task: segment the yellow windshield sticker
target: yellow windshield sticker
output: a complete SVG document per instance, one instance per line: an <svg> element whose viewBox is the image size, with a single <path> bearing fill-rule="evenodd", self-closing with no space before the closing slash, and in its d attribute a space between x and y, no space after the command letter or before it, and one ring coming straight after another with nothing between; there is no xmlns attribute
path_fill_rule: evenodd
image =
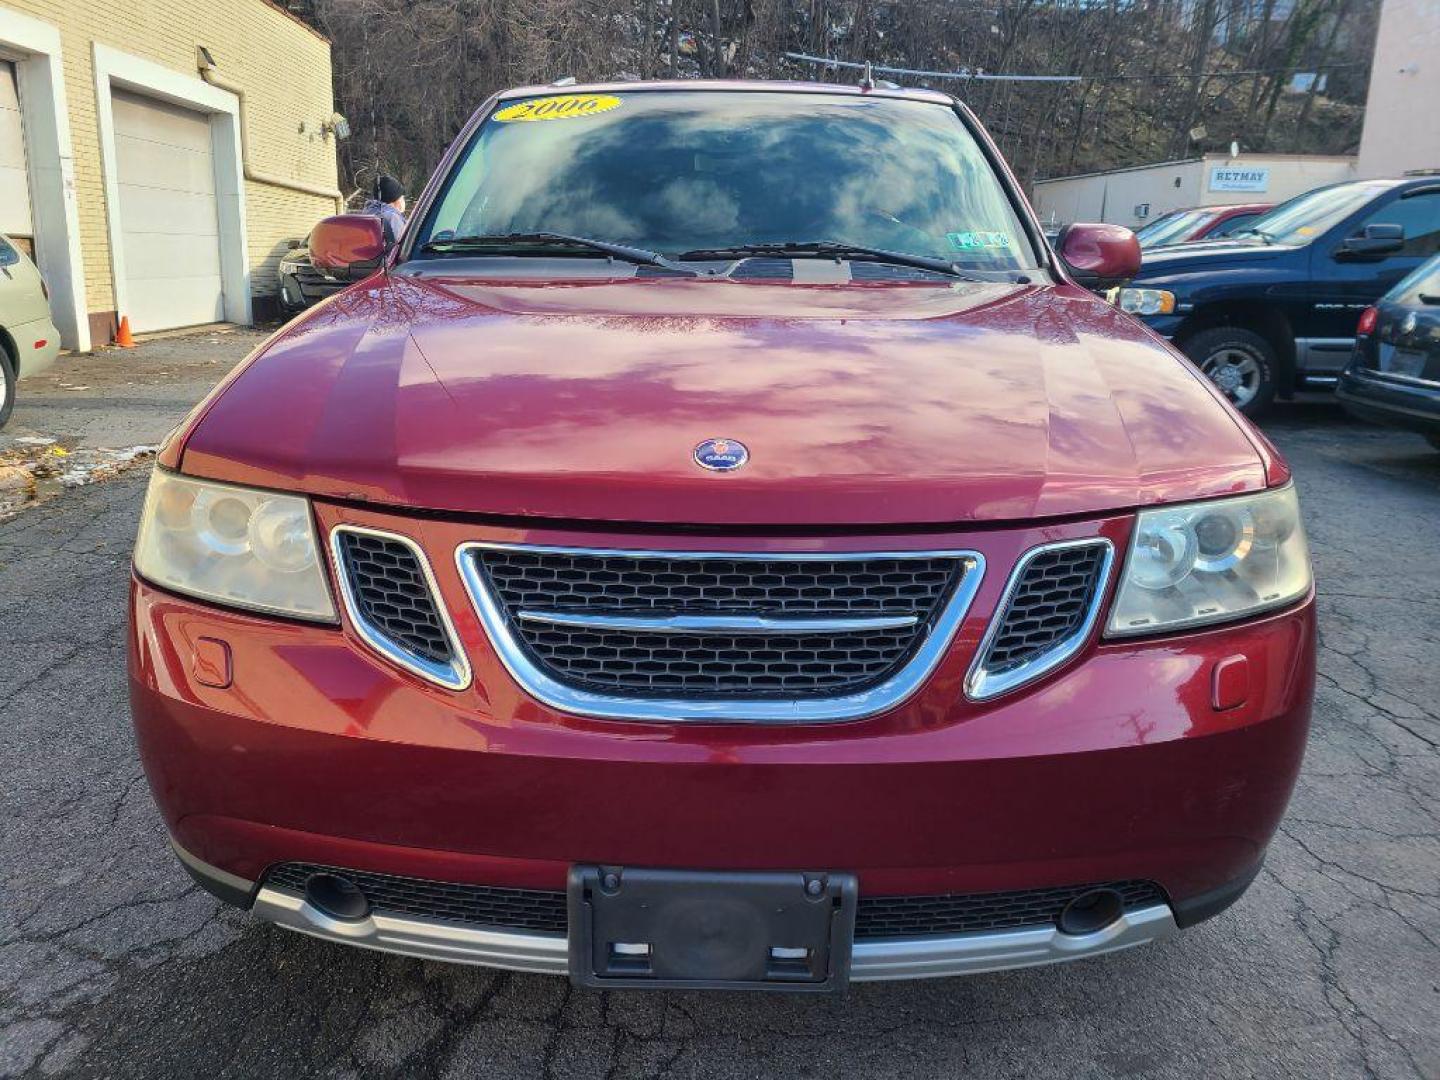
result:
<svg viewBox="0 0 1440 1080"><path fill-rule="evenodd" d="M493 119L503 123L553 120L586 117L617 108L622 104L622 99L612 95L563 95L529 100L506 107L495 113Z"/></svg>

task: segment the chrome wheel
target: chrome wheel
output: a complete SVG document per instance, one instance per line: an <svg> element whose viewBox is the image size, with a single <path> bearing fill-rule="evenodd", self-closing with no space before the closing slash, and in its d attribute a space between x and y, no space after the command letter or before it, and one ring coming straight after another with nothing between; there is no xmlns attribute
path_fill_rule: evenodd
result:
<svg viewBox="0 0 1440 1080"><path fill-rule="evenodd" d="M1255 356L1244 349L1225 346L1207 357L1201 365L1202 372L1214 382L1237 407L1243 408L1251 403L1259 392L1262 378L1262 366Z"/></svg>

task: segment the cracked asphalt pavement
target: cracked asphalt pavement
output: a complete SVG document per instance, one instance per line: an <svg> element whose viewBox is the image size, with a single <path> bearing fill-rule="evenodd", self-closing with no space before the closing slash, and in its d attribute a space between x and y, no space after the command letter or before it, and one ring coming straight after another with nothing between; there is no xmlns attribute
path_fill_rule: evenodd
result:
<svg viewBox="0 0 1440 1080"><path fill-rule="evenodd" d="M1323 643L1312 740L1295 798L1260 879L1235 909L1173 940L1125 954L1051 968L922 983L856 985L845 998L658 993L606 994L573 991L565 981L395 958L331 945L263 925L196 889L173 860L135 752L126 707L123 630L128 560L145 470L61 496L0 525L0 1007L0 1074L29 1076L644 1077L862 1076L867 1077L1440 1077L1440 559L1440 458L1417 437L1354 424L1321 398L1280 410L1268 430L1296 468L1316 562ZM42 400L22 398L20 421L46 431ZM136 392L144 407L181 412L185 403Z"/></svg>

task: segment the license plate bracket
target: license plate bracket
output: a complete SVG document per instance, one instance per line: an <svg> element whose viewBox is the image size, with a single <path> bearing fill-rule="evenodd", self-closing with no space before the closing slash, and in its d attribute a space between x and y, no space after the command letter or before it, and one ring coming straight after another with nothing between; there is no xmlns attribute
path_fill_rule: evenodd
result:
<svg viewBox="0 0 1440 1080"><path fill-rule="evenodd" d="M823 872L722 872L575 865L568 878L570 976L576 985L593 988L752 989L822 992L842 990L848 983L858 887L854 874Z"/></svg>
<svg viewBox="0 0 1440 1080"><path fill-rule="evenodd" d="M1392 347L1388 358L1389 362L1384 369L1389 373L1399 375L1413 377L1420 377L1425 367L1427 355L1419 350L1400 347Z"/></svg>

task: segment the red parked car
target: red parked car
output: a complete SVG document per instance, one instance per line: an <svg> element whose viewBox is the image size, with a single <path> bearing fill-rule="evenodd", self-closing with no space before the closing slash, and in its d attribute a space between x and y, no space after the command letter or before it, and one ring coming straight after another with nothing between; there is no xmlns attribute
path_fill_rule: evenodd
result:
<svg viewBox="0 0 1440 1080"><path fill-rule="evenodd" d="M1143 250L1209 239L1213 240L1227 237L1243 229L1273 208L1271 203L1254 203L1191 208L1172 211L1139 229L1136 235Z"/></svg>
<svg viewBox="0 0 1440 1080"><path fill-rule="evenodd" d="M1072 225L1051 254L1014 179L970 110L934 91L785 84L686 82L511 90L484 104L440 164L398 249L385 250L378 220L346 215L315 229L313 257L360 280L278 332L219 386L162 448L142 517L131 589L130 687L139 747L180 860L207 889L271 922L330 940L425 957L568 975L582 986L733 986L820 990L857 980L939 976L1089 957L1161 938L1233 903L1255 876L1290 794L1305 744L1314 680L1315 614L1307 549L1288 469L1267 443L1181 355L1091 292L1136 272L1134 235L1113 225Z"/></svg>

